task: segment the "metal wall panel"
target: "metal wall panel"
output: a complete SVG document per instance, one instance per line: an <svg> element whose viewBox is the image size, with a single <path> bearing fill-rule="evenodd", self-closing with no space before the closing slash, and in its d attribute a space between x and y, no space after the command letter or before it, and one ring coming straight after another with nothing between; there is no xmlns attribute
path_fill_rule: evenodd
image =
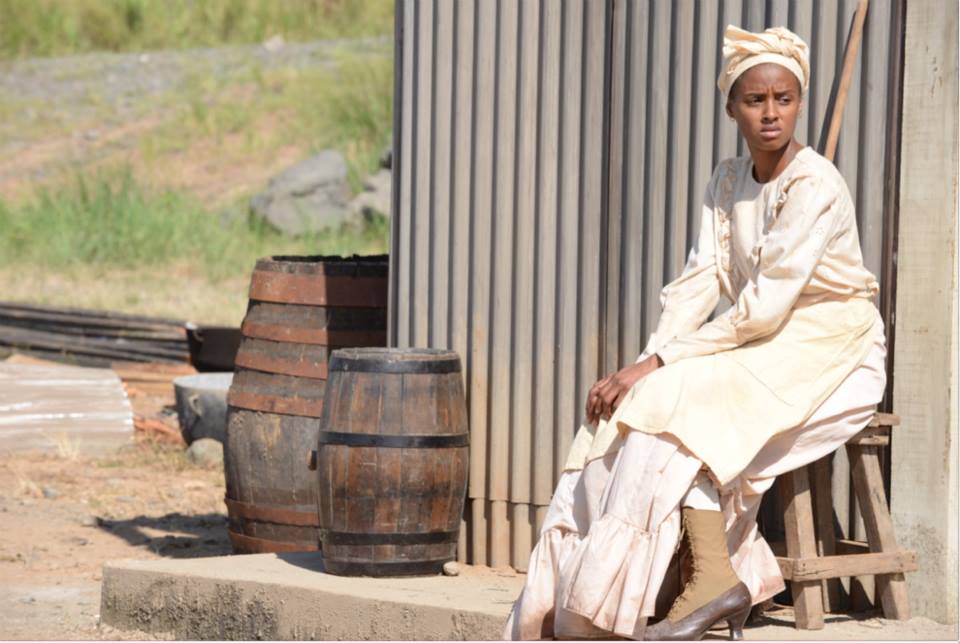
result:
<svg viewBox="0 0 960 643"><path fill-rule="evenodd" d="M586 392L598 376L634 360L659 317L659 289L678 274L699 226L701 196L714 167L721 159L746 152L715 88L724 26L730 22L755 30L784 23L811 43L813 80L798 133L800 140L816 146L856 0L398 0L394 199L392 230L390 328L392 345L449 347L463 358L471 428L471 466L462 557L478 564L524 566L579 421ZM872 0L836 158L855 198L866 264L879 275L883 251L883 194L888 114L896 102L886 100L896 37L891 31L898 0ZM837 466L837 481L847 480L842 460ZM840 483L837 496L846 502L846 488Z"/></svg>

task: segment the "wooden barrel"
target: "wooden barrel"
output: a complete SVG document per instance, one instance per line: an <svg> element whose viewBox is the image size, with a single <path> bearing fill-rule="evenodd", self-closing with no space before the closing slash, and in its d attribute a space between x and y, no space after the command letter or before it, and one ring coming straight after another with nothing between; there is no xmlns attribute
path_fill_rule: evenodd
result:
<svg viewBox="0 0 960 643"><path fill-rule="evenodd" d="M326 571L338 575L397 576L440 573L444 563L455 559L466 490L468 459L468 427L459 357L455 352L442 350L358 348L333 351L326 400L320 422L317 456L321 540Z"/></svg>
<svg viewBox="0 0 960 643"><path fill-rule="evenodd" d="M345 258L320 256L307 257L279 256L258 260L251 280L248 309L241 328L242 336L235 360L235 375L227 398L229 403L224 459L230 540L236 553L318 550L319 543L315 473L308 470L305 455L315 448L327 377L328 352L340 346L382 346L386 344L387 256Z"/></svg>

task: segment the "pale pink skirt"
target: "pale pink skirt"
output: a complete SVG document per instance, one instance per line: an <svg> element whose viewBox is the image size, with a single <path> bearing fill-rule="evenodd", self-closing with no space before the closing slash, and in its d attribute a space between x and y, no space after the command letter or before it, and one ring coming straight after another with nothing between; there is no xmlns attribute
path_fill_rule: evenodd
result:
<svg viewBox="0 0 960 643"><path fill-rule="evenodd" d="M612 635L641 639L647 616L652 616L660 587L679 541L681 502L703 464L671 435L631 431L617 453L589 462L582 471L567 471L561 476L529 563L525 588L516 602L504 630L504 639L577 638L606 638ZM885 349L881 335L862 366L849 375L803 425L774 436L735 480L721 490L721 504L726 522L728 546L735 571L749 589L755 604L775 595L785 587L772 550L758 532L756 521L762 495L780 474L799 468L835 451L869 422L885 389Z"/></svg>

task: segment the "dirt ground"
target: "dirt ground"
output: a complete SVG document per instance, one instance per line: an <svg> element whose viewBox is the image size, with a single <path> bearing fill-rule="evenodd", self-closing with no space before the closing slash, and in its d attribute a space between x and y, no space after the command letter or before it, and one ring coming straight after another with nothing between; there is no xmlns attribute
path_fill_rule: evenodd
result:
<svg viewBox="0 0 960 643"><path fill-rule="evenodd" d="M114 559L212 556L230 553L225 524L223 468L202 468L188 463L181 447L144 441L106 457L65 456L45 454L15 454L0 458L0 583L6 590L0 594L0 639L125 639L145 637L98 627L102 563Z"/></svg>

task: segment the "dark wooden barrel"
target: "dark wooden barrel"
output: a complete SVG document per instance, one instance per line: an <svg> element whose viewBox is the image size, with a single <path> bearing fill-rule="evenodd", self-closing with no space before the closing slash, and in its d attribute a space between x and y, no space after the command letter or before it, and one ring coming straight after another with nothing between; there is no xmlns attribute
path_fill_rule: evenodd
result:
<svg viewBox="0 0 960 643"><path fill-rule="evenodd" d="M248 309L241 328L242 336L235 360L235 374L228 396L228 415L224 457L229 533L235 553L318 550L319 541L315 474L307 468L306 454L315 448L324 398L329 350L342 346L382 346L386 344L387 257L277 256L258 260L251 279Z"/></svg>
<svg viewBox="0 0 960 643"><path fill-rule="evenodd" d="M398 576L439 573L444 563L455 559L467 481L468 453L468 427L459 357L455 352L442 350L357 348L333 351L326 401L320 420L317 455L319 508L325 570L338 575Z"/></svg>

